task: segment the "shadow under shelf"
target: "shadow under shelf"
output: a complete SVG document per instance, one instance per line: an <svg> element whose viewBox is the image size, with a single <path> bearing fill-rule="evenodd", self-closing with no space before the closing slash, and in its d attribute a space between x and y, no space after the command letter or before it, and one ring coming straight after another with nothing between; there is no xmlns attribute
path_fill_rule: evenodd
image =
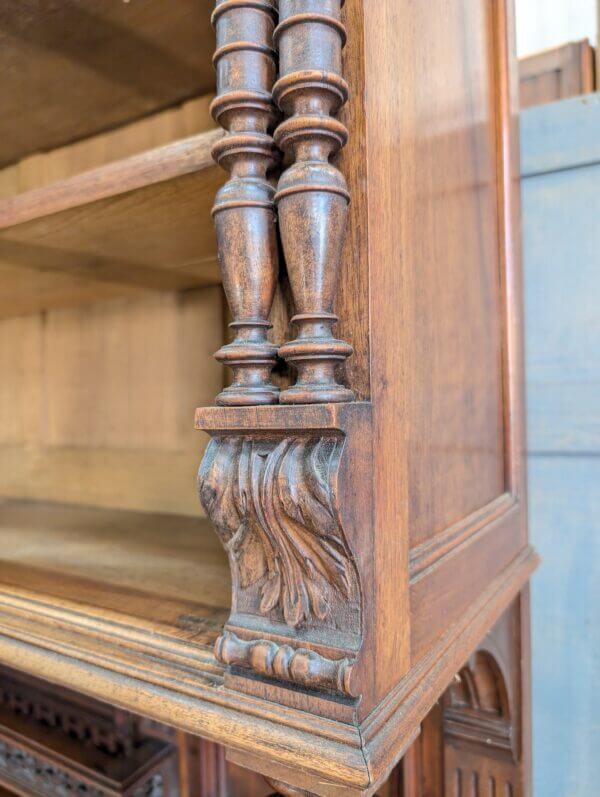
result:
<svg viewBox="0 0 600 797"><path fill-rule="evenodd" d="M210 130L99 167L51 184L0 200L0 318L30 313L54 307L72 306L82 302L143 294L152 291L174 291L217 284L221 282L217 260L215 236L210 212L216 191L225 179L225 173L214 164L211 154L212 145L223 135L223 130Z"/></svg>

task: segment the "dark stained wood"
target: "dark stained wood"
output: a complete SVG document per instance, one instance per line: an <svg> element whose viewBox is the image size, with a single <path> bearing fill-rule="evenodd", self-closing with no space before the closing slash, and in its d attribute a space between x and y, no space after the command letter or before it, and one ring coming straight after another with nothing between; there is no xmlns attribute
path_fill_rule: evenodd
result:
<svg viewBox="0 0 600 797"><path fill-rule="evenodd" d="M179 771L182 784L182 797L269 797L273 790L261 776L226 761L226 751L223 747L196 737L185 735L180 744L180 750L186 749L187 765Z"/></svg>
<svg viewBox="0 0 600 797"><path fill-rule="evenodd" d="M0 299L0 313L10 315L11 304L18 314L44 307L44 296L32 296L32 289L46 281L51 287L54 274L64 275L65 304L72 304L77 297L93 295L95 284L98 297L122 293L128 295L155 290L176 290L201 285L217 284L220 280L214 237L209 218L214 192L222 182L221 173L212 163L210 152L213 145L222 135L220 131L209 131L81 174L56 183L0 200L0 273L6 271L6 295ZM25 268L25 283L29 289L29 303L14 301L22 291L13 281L20 267Z"/></svg>
<svg viewBox="0 0 600 797"><path fill-rule="evenodd" d="M232 586L230 610L219 601L176 621L171 613L184 597L166 598L163 578L156 579L156 617L138 619L132 611L78 604L75 591L60 602L45 591L13 583L0 592L0 659L56 682L77 678L81 690L226 746L228 764L260 773L283 794L372 797L381 789L414 797L425 755L437 750L431 784L448 765L447 747L480 742L486 730L499 754L527 762L527 631L510 608L538 562L527 541L523 406L513 18L505 2L437 0L430 4L356 0L280 0L278 27L273 35L275 4L262 0L218 0L216 5L218 92L214 113L227 132L214 151L232 175L216 202L219 251L234 321L247 339L228 350L236 367L232 388L215 405L197 410L196 427L211 437L198 477L200 498L228 555ZM285 325L287 284L284 276L276 290L272 194L266 173L275 160L270 133L274 124L271 90L284 117L273 137L287 154L276 197L283 256L300 334L278 350L298 370L294 386L280 370L280 397L268 382L278 339L267 345L266 326L274 294L278 293L277 335ZM440 705L443 736L410 752L401 778L388 778L426 726L425 717ZM456 673L478 685L477 700L467 704L458 692L438 703ZM338 273L345 280L339 295L345 344L331 337ZM222 754L211 751L211 784L226 789ZM482 777L490 771L485 753L468 765ZM500 620L497 643L504 653L490 650L485 638ZM279 58L279 80L275 79L272 33ZM357 361L342 363L357 340ZM509 698L496 686L499 667ZM194 599L193 587L182 578L180 587Z"/></svg>
<svg viewBox="0 0 600 797"><path fill-rule="evenodd" d="M333 313L342 250L346 231L350 197L344 176L329 160L346 144L348 133L346 127L333 117L347 101L348 87L342 76L342 49L347 34L341 20L342 0L279 0L280 23L275 33L279 54L279 79L274 88L274 96L285 118L275 132L275 142L294 162L280 177L276 198L283 249L295 306L295 314L290 322L298 327L297 337L281 346L278 354L297 369L296 384L281 393L281 402L306 404L351 401L355 397L352 391L336 382L335 368L353 353L350 344L333 338L332 329L338 318Z"/></svg>
<svg viewBox="0 0 600 797"><path fill-rule="evenodd" d="M0 675L2 686L0 697L0 784L25 797L57 797L68 792L89 794L93 797L138 797L176 794L178 787L176 749L170 744L141 734L135 718L104 705L83 699L74 693L64 690L52 691L48 686L3 669Z"/></svg>
<svg viewBox="0 0 600 797"><path fill-rule="evenodd" d="M540 105L583 94L593 92L596 86L594 49L588 40L572 42L556 48L528 56L519 60L520 96L520 107L525 108Z"/></svg>
<svg viewBox="0 0 600 797"><path fill-rule="evenodd" d="M483 795L520 797L531 794L530 772L529 683L529 620L527 587L507 609L475 651L455 675L443 696L423 722L420 735L406 755L402 765L404 782L411 781L408 797L478 797Z"/></svg>
<svg viewBox="0 0 600 797"><path fill-rule="evenodd" d="M279 391L270 381L270 374L276 362L277 347L268 341L269 317L275 294L279 269L275 222L274 189L267 179L267 171L276 165L278 158L270 131L275 118L272 90L276 72L273 36L277 5L271 0L251 0L232 3L228 0L218 0L213 16L217 37L215 60L217 71L217 95L211 107L214 117L227 131L227 135L212 148L215 160L231 173L230 179L217 194L213 208L224 288L233 317L234 340L216 353L216 358L233 369L233 381L217 398L217 404L236 406L278 403Z"/></svg>
<svg viewBox="0 0 600 797"><path fill-rule="evenodd" d="M291 407L231 408L206 408L197 411L196 426L209 432L212 438L200 469L198 482L201 501L229 554L234 584L232 613L225 633L214 650L222 662L251 670L263 676L326 692L336 692L350 698L358 696L353 670L361 632L361 614L358 568L366 557L351 554L353 537L358 543L362 517L368 518L368 492L364 497L364 514L355 510L349 515L339 497L357 492L357 476L367 486L368 461L361 450L369 436L369 407L364 403L350 403ZM302 632L302 644L289 647L290 630ZM342 450L348 449L354 469L341 465ZM272 483L272 474L277 474L277 488Z"/></svg>
<svg viewBox="0 0 600 797"><path fill-rule="evenodd" d="M148 114L192 96L210 91L214 85L214 74L211 62L212 38L209 22L212 3L208 0L182 0L166 5L162 0L98 3L93 0L24 0L6 0L0 10L0 71L4 77L0 108L2 135L0 139L0 166L15 161L30 153L51 149Z"/></svg>

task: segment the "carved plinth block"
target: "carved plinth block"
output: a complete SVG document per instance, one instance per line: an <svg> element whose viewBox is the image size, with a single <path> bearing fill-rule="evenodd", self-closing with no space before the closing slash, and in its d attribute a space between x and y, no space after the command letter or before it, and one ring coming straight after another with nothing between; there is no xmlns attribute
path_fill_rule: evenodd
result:
<svg viewBox="0 0 600 797"><path fill-rule="evenodd" d="M225 291L234 319L231 325L236 338L216 353L216 359L233 369L233 383L217 397L217 404L230 405L272 404L278 402L278 390L270 381L270 375L277 358L277 347L268 342L269 317L278 278L278 252L275 223L274 190L267 179L267 172L277 163L278 155L269 131L277 118L271 92L275 77L275 54L273 48L273 33L276 20L276 4L270 0L217 0L213 21L217 36L217 48L214 58L217 74L217 95L212 104L213 117L229 132L213 148L214 159L232 175L216 196L213 212L217 236L219 260Z"/></svg>
<svg viewBox="0 0 600 797"><path fill-rule="evenodd" d="M347 499L366 489L362 510L368 515L369 499L366 454L359 446L370 423L370 406L363 404L333 405L318 407L209 408L197 411L196 426L209 432L212 438L200 468L198 482L201 503L215 526L230 559L233 588L231 616L215 648L217 658L234 669L251 670L256 676L312 690L334 692L351 699L358 696L352 672L362 641L362 597L360 587L360 556L353 549L353 539L360 546L359 533L365 534L364 516Z"/></svg>

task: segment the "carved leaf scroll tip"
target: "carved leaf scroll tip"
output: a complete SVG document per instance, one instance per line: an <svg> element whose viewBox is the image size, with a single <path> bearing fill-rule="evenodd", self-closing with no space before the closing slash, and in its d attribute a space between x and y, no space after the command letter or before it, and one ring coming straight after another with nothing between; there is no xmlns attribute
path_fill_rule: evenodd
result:
<svg viewBox="0 0 600 797"><path fill-rule="evenodd" d="M243 437L221 437L211 441L199 472L199 493L204 508L214 524L237 572L239 583L243 587L259 586L259 612L264 615L278 610L288 625L295 627L308 622L325 621L331 616L333 602L350 598L355 577L354 567L335 508L332 480L338 467L343 441L337 438L285 438L279 441L264 441Z"/></svg>

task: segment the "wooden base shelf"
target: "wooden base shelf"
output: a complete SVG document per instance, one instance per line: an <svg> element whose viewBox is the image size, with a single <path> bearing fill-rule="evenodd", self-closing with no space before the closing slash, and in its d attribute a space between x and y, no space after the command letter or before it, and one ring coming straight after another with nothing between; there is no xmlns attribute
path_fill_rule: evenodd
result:
<svg viewBox="0 0 600 797"><path fill-rule="evenodd" d="M192 518L5 500L0 506L0 659L7 666L172 725L236 749L241 764L252 759L253 767L267 775L300 765L308 776L323 779L323 794L359 795L384 776L387 763L385 751L392 738L398 750L406 749L414 737L423 701L431 704L446 686L450 675L460 664L461 651L495 622L530 574L536 558L528 550L495 579L444 641L453 654L444 656L447 671L414 672L401 683L402 698L392 707L388 701L362 723L352 722L352 716L336 719L274 703L261 694L242 694L226 682L223 667L214 657L213 646L229 614L229 568L217 539L207 521ZM324 695L319 700L331 703L331 715L338 698Z"/></svg>
<svg viewBox="0 0 600 797"><path fill-rule="evenodd" d="M80 618L115 620L118 614L120 621L181 641L189 641L209 649L228 614L230 601L230 576L226 557L208 521L196 518L21 501L0 502L0 589L4 598L36 603L40 610L67 620L71 612L73 621L80 625Z"/></svg>
<svg viewBox="0 0 600 797"><path fill-rule="evenodd" d="M49 307L72 305L80 302L159 290L177 290L220 283L215 238L210 214L215 192L224 180L224 173L215 166L210 154L212 146L222 135L222 131L211 130L97 168L55 183L0 200L0 317L29 313Z"/></svg>

